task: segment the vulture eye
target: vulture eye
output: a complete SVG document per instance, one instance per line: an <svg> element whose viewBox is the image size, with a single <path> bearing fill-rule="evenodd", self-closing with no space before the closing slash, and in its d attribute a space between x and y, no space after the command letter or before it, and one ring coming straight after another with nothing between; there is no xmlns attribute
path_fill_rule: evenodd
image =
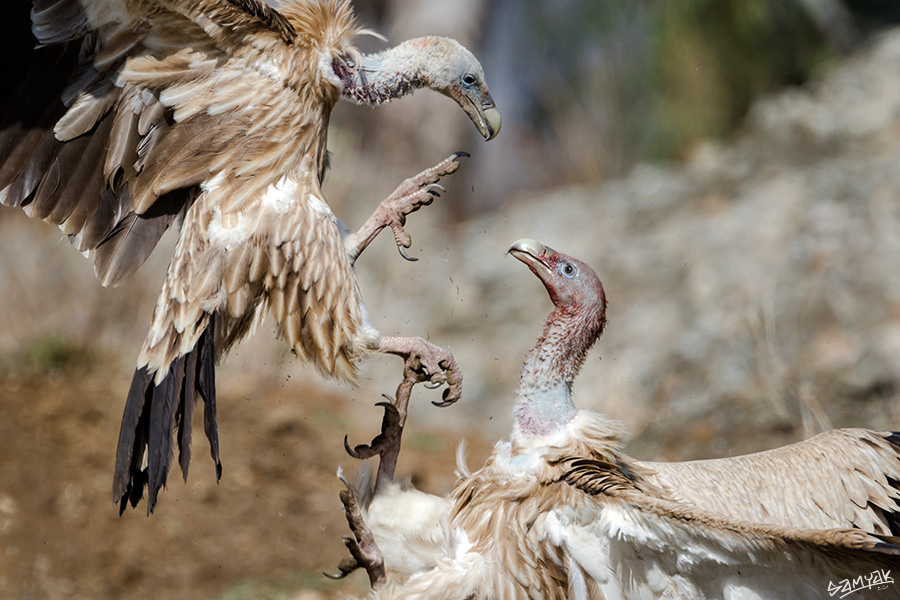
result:
<svg viewBox="0 0 900 600"><path fill-rule="evenodd" d="M461 79L462 83L467 87L473 87L477 82L477 78L475 75L467 73L467 74L463 75Z"/></svg>
<svg viewBox="0 0 900 600"><path fill-rule="evenodd" d="M569 278L573 278L577 274L577 270L576 266L570 263L565 263L562 268L562 273L565 277Z"/></svg>

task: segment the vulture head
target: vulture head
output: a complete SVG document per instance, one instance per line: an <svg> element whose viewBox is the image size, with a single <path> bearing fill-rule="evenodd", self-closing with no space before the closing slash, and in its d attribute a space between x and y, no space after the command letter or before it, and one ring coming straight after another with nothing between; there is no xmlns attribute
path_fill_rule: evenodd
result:
<svg viewBox="0 0 900 600"><path fill-rule="evenodd" d="M544 284L555 307L546 320L543 333L525 360L514 410L515 425L513 438L520 441L553 433L571 421L577 412L571 398L572 385L582 366L588 351L602 334L605 325L606 299L603 287L594 270L581 261L561 253L530 239L523 239L513 243L508 252L527 266Z"/></svg>
<svg viewBox="0 0 900 600"><path fill-rule="evenodd" d="M525 264L541 280L548 292L557 312L578 316L587 328L587 334L592 341L599 337L605 324L605 316L607 303L604 288L598 276L591 267L579 260L561 253L530 239L522 239L515 242L510 248L508 252Z"/></svg>
<svg viewBox="0 0 900 600"><path fill-rule="evenodd" d="M528 390L543 389L559 384L566 401L561 403L555 400L546 415L538 411L541 421L550 428L574 415L574 407L568 399L569 390L580 370L587 353L603 332L606 322L607 302L603 286L594 270L582 261L558 252L533 240L521 239L511 246L509 253L529 267L545 286L554 305L554 309L545 322L544 332L527 360L523 372L520 393L534 401ZM549 430L542 425L535 430Z"/></svg>
<svg viewBox="0 0 900 600"><path fill-rule="evenodd" d="M358 66L344 61L334 64L334 72L343 82L343 96L360 103L377 105L405 95L425 86L453 99L470 118L481 135L488 141L500 133L501 117L489 92L482 66L472 53L453 39L441 37L423 37L413 39L379 53L361 56Z"/></svg>
<svg viewBox="0 0 900 600"><path fill-rule="evenodd" d="M501 129L501 117L489 92L482 66L472 53L453 39L436 37L419 38L430 58L422 72L423 81L426 85L456 101L473 122L481 135L487 140L494 138Z"/></svg>

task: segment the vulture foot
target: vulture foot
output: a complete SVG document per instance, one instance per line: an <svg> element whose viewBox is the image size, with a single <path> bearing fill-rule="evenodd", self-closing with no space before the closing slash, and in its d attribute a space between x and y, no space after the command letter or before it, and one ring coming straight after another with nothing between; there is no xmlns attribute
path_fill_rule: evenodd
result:
<svg viewBox="0 0 900 600"><path fill-rule="evenodd" d="M365 569L368 575L372 589L377 590L384 586L386 579L386 575L383 557L371 531L365 522L354 495L351 487L345 478L339 474L340 479L344 484L346 489L340 492L340 498L345 510L345 515L353 536L344 536L343 540L352 557L341 561L337 567L339 572L335 574L324 573L328 577L334 579L341 579L359 568Z"/></svg>
<svg viewBox="0 0 900 600"><path fill-rule="evenodd" d="M369 445L358 445L351 448L346 435L344 441L345 450L351 457L362 460L378 455L380 460L375 487L376 491L383 481L392 481L395 471L401 443L401 439L406 416L409 396L404 399L398 398L398 402L379 402L376 406L382 406L385 412L382 423L381 433L373 439Z"/></svg>
<svg viewBox="0 0 900 600"><path fill-rule="evenodd" d="M404 377L397 391L398 407L401 411L402 419L405 423L405 405L408 401L412 386L421 382L428 382L432 388L447 384L442 396L442 400L431 403L443 408L458 401L461 395L462 375L451 353L419 337L380 337L378 351L393 354L404 357ZM404 407L400 407L401 398L405 398Z"/></svg>
<svg viewBox="0 0 900 600"><path fill-rule="evenodd" d="M456 152L436 165L402 182L389 197L382 201L375 211L356 233L350 235L346 241L349 257L352 264L385 226L391 228L400 254L407 260L414 261L418 259L409 256L406 250L411 244L411 237L403 228L407 216L422 207L430 204L446 189L437 183L441 177L454 173L459 167L459 158L470 156L465 152Z"/></svg>
<svg viewBox="0 0 900 600"><path fill-rule="evenodd" d="M440 407L455 403L460 397L462 376L451 353L420 338L384 337L380 340L379 351L399 355L405 359L404 377L397 389L396 401L385 395L388 401L378 403L384 410L381 432L369 445L358 445L351 448L346 435L344 441L345 450L354 458L365 459L378 455L380 459L375 486L376 492L384 481L392 481L395 471L412 388L416 383L425 382L438 386L447 383L449 388L444 391L442 402L432 402ZM345 478L338 474L346 489L339 493L347 521L354 536L344 536L343 541L352 556L340 562L337 574L325 574L334 579L342 578L359 568L366 569L372 589L376 591L385 585L386 575L383 557L371 531L365 522L351 487Z"/></svg>

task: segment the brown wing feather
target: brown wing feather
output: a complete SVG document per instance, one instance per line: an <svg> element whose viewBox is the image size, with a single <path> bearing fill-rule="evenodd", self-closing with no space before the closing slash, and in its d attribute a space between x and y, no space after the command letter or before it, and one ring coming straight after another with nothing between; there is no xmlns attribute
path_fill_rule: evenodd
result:
<svg viewBox="0 0 900 600"><path fill-rule="evenodd" d="M315 135L304 123L315 117L296 98L308 96L309 70L298 66L318 65L317 49L335 43L337 53L357 31L347 2L309 3L316 6L296 8L290 18L258 0L172 0L152 5L136 1L105 5L96 0L37 0L31 16L26 2L16 2L2 28L3 37L17 45L3 69L3 79L17 85L0 103L0 204L29 207L29 214L60 226L84 252L105 244L108 250L95 253L95 270L106 284L120 281L143 262L159 235L146 236L141 244L119 243L112 254L110 239L130 231L141 221L131 213L145 214L161 197L180 189L192 188L223 170L247 179L228 200L230 210L238 210L293 167L304 152L290 136ZM335 102L335 96L315 98L317 105ZM121 257L128 269L109 269ZM251 108L257 102L270 108L263 113ZM272 175L252 181L262 168ZM122 255L135 248L132 258ZM32 51L36 43L47 47Z"/></svg>

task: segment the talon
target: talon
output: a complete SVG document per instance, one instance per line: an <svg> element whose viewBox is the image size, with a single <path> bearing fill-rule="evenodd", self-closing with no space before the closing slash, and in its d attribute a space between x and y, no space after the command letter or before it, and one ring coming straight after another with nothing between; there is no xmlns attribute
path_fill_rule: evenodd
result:
<svg viewBox="0 0 900 600"><path fill-rule="evenodd" d="M467 152L458 151L434 166L402 182L389 197L382 201L373 213L356 232L350 235L345 242L351 261L354 262L380 231L387 227L393 229L398 246L410 247L408 236L402 229L408 215L433 202L434 198L438 198L447 191L445 187L436 182L440 179L457 171L460 165L457 159L470 156ZM416 261L404 249L399 248L400 255L407 261Z"/></svg>
<svg viewBox="0 0 900 600"><path fill-rule="evenodd" d="M329 579L338 580L342 579L356 570L363 567L354 559L348 558L341 561L338 566L339 573L330 573L323 571L322 574Z"/></svg>
<svg viewBox="0 0 900 600"><path fill-rule="evenodd" d="M455 160L462 157L468 157L472 156L467 152L465 151L457 151L452 154L450 158L452 159L450 160Z"/></svg>
<svg viewBox="0 0 900 600"><path fill-rule="evenodd" d="M419 260L417 257L413 257L408 254L403 246L398 245L397 247L400 254L404 259L410 262L415 262Z"/></svg>
<svg viewBox="0 0 900 600"><path fill-rule="evenodd" d="M348 455L356 459L363 460L364 458L352 448L350 447L348 437L349 436L345 435L344 442L344 448ZM349 484L342 478L341 479L349 488Z"/></svg>
<svg viewBox="0 0 900 600"><path fill-rule="evenodd" d="M449 406L457 402L460 398L459 392L457 384L451 383L449 387L443 392L441 401L432 401L432 404L441 408Z"/></svg>
<svg viewBox="0 0 900 600"><path fill-rule="evenodd" d="M343 541L351 556L338 564L339 575L324 574L330 578L340 579L359 568L364 568L368 574L373 590L377 590L385 584L385 569L382 555L371 531L365 522L351 490L349 487L340 493L340 498L343 505L347 522L353 536L342 536Z"/></svg>
<svg viewBox="0 0 900 600"><path fill-rule="evenodd" d="M444 382L434 382L430 381L423 384L423 386L427 389L436 389L442 386Z"/></svg>
<svg viewBox="0 0 900 600"><path fill-rule="evenodd" d="M379 402L375 404L375 406L382 407L386 413L393 413L392 416L399 416L399 411L393 402L393 399L389 396L385 394L381 395L388 400L385 402Z"/></svg>
<svg viewBox="0 0 900 600"><path fill-rule="evenodd" d="M375 437L369 445L361 444L351 448L348 437L345 434L344 443L344 449L352 458L360 460L365 460L373 457L377 455L383 455L386 450L391 444L390 438L392 430L397 427L401 419L399 409L394 405L389 396L382 394L388 401L376 403L376 406L382 407L385 412L382 423L382 430L380 434ZM349 483L345 480L341 474L339 477L347 489L351 489Z"/></svg>

